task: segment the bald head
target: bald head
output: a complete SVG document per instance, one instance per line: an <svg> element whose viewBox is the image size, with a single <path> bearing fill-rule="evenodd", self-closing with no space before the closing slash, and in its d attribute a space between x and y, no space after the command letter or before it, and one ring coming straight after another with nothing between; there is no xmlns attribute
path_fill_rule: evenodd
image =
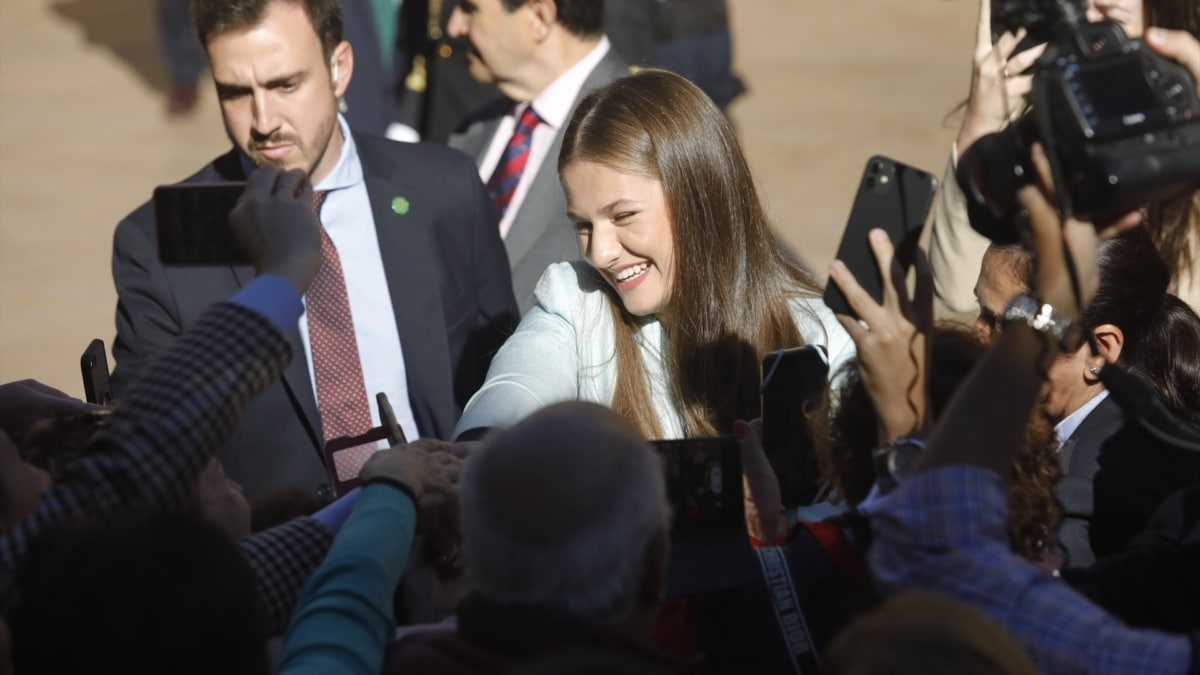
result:
<svg viewBox="0 0 1200 675"><path fill-rule="evenodd" d="M464 537L464 550L469 589L497 603L561 610L586 622L602 624L623 622L635 607L652 540L667 527L668 515L661 465L651 447L630 423L609 409L589 402L560 403L537 412L516 425L489 437L467 462L460 491Z"/></svg>

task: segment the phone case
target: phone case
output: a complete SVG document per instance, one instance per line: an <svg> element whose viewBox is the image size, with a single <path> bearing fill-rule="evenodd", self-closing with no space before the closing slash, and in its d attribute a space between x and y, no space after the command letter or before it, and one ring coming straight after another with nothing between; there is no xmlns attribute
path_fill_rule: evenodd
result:
<svg viewBox="0 0 1200 675"><path fill-rule="evenodd" d="M764 450L780 483L781 496L785 506L809 505L819 491L818 470L811 431L807 414L818 408L827 387L829 364L824 348L818 345L800 347L768 353L762 360L762 417Z"/></svg>
<svg viewBox="0 0 1200 675"><path fill-rule="evenodd" d="M105 350L105 343L100 339L93 339L81 356L81 368L86 402L107 405L113 403L113 396L111 388L110 377Z"/></svg>
<svg viewBox="0 0 1200 675"><path fill-rule="evenodd" d="M837 259L841 260L853 274L860 286L878 302L882 300L882 281L876 261L868 243L867 234L873 228L883 229L896 248L899 261L906 268L911 264L914 251L937 188L937 180L932 174L883 156L874 156L867 162L837 254ZM836 285L830 280L823 295L826 305L836 313L857 317Z"/></svg>

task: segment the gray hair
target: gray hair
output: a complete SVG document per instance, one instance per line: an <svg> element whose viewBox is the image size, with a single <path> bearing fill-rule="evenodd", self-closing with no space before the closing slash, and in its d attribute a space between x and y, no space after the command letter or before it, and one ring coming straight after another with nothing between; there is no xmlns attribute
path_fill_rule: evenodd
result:
<svg viewBox="0 0 1200 675"><path fill-rule="evenodd" d="M637 609L654 536L667 527L669 517L661 463L648 444L630 424L608 409L593 404L567 403L544 409L519 424L488 439L466 462L460 488L460 497L467 589L497 604L553 610L593 625L616 625L631 619Z"/></svg>

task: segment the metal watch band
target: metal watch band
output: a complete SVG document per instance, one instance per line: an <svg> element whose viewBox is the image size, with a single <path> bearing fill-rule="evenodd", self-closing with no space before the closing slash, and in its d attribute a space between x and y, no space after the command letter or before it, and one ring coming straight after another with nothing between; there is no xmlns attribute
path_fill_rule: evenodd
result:
<svg viewBox="0 0 1200 675"><path fill-rule="evenodd" d="M1073 340L1073 323L1050 305L1042 302L1030 294L1019 294L1010 301L1003 315L1003 322L1007 324L1014 321L1020 321L1037 331L1050 336L1061 349L1066 352L1074 351L1077 346L1077 340Z"/></svg>

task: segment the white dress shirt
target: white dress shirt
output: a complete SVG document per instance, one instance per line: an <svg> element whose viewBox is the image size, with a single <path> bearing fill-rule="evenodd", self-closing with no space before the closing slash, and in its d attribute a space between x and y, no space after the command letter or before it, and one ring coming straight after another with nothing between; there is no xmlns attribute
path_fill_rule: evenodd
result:
<svg viewBox="0 0 1200 675"><path fill-rule="evenodd" d="M483 156L479 169L481 180L486 184L494 172L514 132L517 121L530 104L541 120L533 132L528 159L511 201L500 223L501 238L507 235L529 189L558 133L568 122L576 100L587 78L609 51L610 45L608 38L603 36L595 47L582 59L561 75L542 91L531 103L518 105L501 120L487 151Z"/></svg>
<svg viewBox="0 0 1200 675"><path fill-rule="evenodd" d="M1103 390L1073 412L1058 422L1054 428L1058 450L1062 449L1063 445L1077 429L1086 417L1102 402L1109 396L1108 390Z"/></svg>

